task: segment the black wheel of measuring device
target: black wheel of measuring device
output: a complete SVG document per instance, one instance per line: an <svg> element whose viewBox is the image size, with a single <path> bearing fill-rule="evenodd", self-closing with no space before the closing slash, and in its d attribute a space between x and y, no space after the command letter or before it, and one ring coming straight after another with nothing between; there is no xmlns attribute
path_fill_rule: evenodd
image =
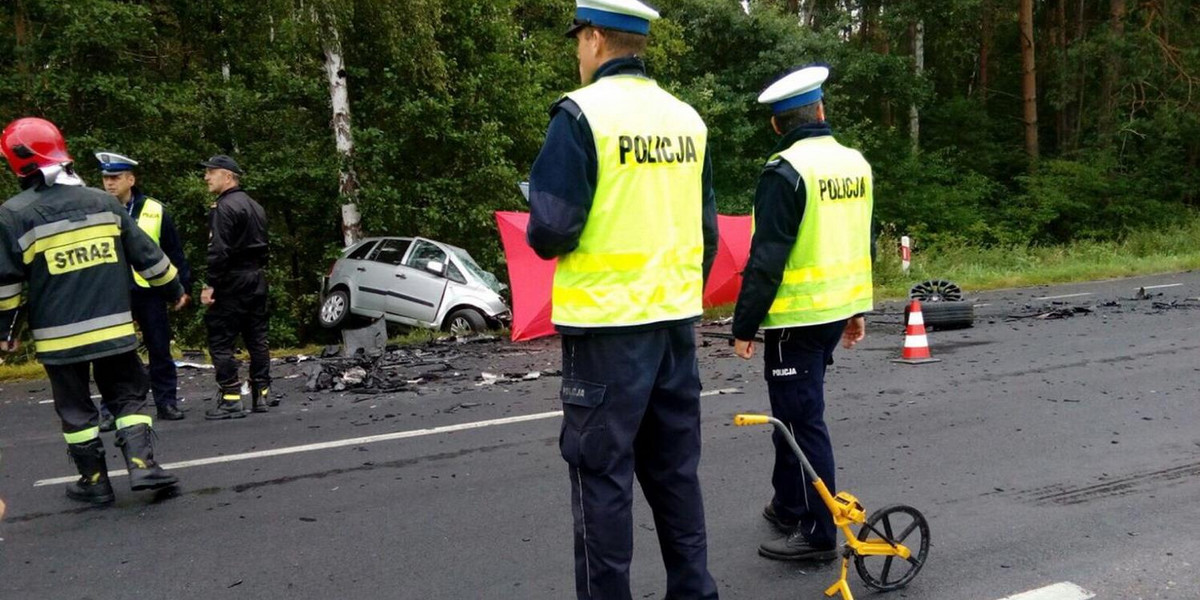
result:
<svg viewBox="0 0 1200 600"><path fill-rule="evenodd" d="M917 509L904 505L891 505L877 511L870 515L859 532L858 539L863 542L869 538L885 540L895 544L904 544L912 553L907 560L897 556L854 556L855 567L863 581L870 588L881 591L890 591L902 588L912 581L926 563L930 542L930 534L927 520Z"/></svg>
<svg viewBox="0 0 1200 600"><path fill-rule="evenodd" d="M964 295L961 288L955 283L943 280L930 280L914 285L910 290L910 299L915 299L923 302L954 302L963 300Z"/></svg>

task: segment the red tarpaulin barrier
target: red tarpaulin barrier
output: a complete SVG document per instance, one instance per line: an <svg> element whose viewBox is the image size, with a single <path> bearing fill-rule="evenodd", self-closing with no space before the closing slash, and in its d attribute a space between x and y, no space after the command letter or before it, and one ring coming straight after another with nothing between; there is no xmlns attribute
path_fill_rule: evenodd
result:
<svg viewBox="0 0 1200 600"><path fill-rule="evenodd" d="M742 281L742 273L748 260L750 247L752 216L732 216L718 215L719 238L717 254L704 292L704 306L709 307L730 304L736 302Z"/></svg>
<svg viewBox="0 0 1200 600"><path fill-rule="evenodd" d="M495 214L506 258L512 295L512 310L511 337L513 341L529 340L555 333L551 320L551 290L556 261L542 260L526 242L526 230L529 218L529 213L497 211Z"/></svg>
<svg viewBox="0 0 1200 600"><path fill-rule="evenodd" d="M542 260L527 244L525 234L529 217L529 213L497 211L495 215L507 261L512 298L513 315L511 333L513 341L528 340L554 334L554 329L550 320L552 283L556 261ZM719 238L718 250L704 295L704 306L729 304L736 301L742 280L741 273L748 259L751 235L751 216L722 216L718 217Z"/></svg>

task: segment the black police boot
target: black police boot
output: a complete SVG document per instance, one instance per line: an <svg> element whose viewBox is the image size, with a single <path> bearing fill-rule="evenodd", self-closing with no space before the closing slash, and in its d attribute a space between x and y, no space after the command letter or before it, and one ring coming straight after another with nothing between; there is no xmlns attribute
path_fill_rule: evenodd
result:
<svg viewBox="0 0 1200 600"><path fill-rule="evenodd" d="M68 452L81 476L77 482L69 484L66 489L66 495L71 499L98 505L113 503L115 496L107 472L103 442L99 438L80 444L68 444Z"/></svg>
<svg viewBox="0 0 1200 600"><path fill-rule="evenodd" d="M827 548L815 546L805 538L800 531L796 530L787 536L761 544L758 551L761 556L775 560L792 561L828 561L836 559L838 554L836 547L831 546Z"/></svg>
<svg viewBox="0 0 1200 600"><path fill-rule="evenodd" d="M216 406L205 413L205 419L210 420L220 420L238 418L242 418L246 416L241 398L240 390L240 386L235 384L231 386L222 386L217 396L217 402Z"/></svg>
<svg viewBox="0 0 1200 600"><path fill-rule="evenodd" d="M175 404L168 404L157 407L157 419L174 421L184 419L186 415Z"/></svg>
<svg viewBox="0 0 1200 600"><path fill-rule="evenodd" d="M268 406L273 406L278 405L278 400L274 404L270 404L269 398L269 385L265 385L251 382L251 389L252 412L259 413L264 413L269 411Z"/></svg>
<svg viewBox="0 0 1200 600"><path fill-rule="evenodd" d="M122 449L129 473L131 487L134 491L159 489L177 484L178 480L176 476L168 472L155 462L153 447L153 430L145 422L119 429L117 433L117 445Z"/></svg>

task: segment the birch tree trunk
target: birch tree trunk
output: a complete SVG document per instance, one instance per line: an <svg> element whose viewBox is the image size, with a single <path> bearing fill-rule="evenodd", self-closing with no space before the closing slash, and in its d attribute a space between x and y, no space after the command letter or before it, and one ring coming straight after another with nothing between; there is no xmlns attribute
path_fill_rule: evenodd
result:
<svg viewBox="0 0 1200 600"><path fill-rule="evenodd" d="M1022 86L1024 110L1025 145L1027 154L1031 160L1036 160L1039 154L1037 104L1036 63L1034 42L1033 19L1033 0L1020 0L1019 21L1021 34L1022 78Z"/></svg>
<svg viewBox="0 0 1200 600"><path fill-rule="evenodd" d="M347 247L362 239L361 219L357 204L359 185L353 165L354 147L351 123L350 105L343 52L338 29L332 17L328 17L321 27L322 43L325 60L324 65L329 85L332 114L331 125L339 158L339 196L341 203L343 240Z"/></svg>

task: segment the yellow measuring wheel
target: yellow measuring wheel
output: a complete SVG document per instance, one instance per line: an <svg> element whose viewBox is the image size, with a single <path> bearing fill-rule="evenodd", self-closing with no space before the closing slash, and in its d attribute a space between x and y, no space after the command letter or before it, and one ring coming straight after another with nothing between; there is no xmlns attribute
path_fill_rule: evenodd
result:
<svg viewBox="0 0 1200 600"><path fill-rule="evenodd" d="M818 476L786 426L779 419L757 414L738 414L734 420L735 425L742 426L771 424L786 440L800 461L806 474L831 512L835 525L841 529L847 541L843 549L839 579L824 592L826 596L841 595L842 600L854 600L846 579L850 561L852 557L856 570L867 587L881 591L890 591L902 588L913 580L925 564L929 552L930 534L927 520L917 509L904 505L890 505L867 516L865 509L855 496L843 491L833 495ZM862 526L856 535L850 529L855 523Z"/></svg>

